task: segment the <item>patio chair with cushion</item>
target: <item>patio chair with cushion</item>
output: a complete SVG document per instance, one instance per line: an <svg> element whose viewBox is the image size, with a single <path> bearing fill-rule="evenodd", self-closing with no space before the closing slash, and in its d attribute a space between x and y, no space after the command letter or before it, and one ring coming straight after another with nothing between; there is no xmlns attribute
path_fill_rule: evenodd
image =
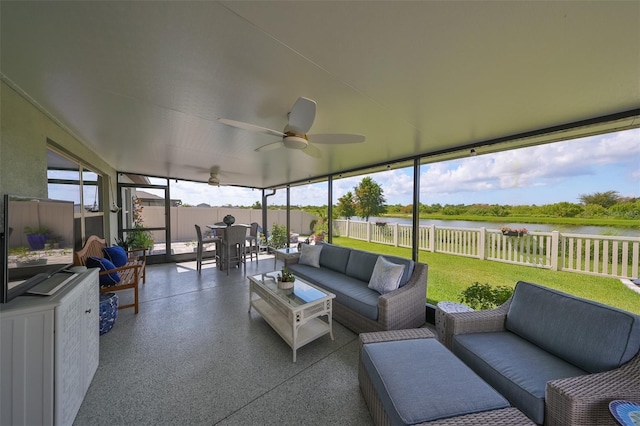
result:
<svg viewBox="0 0 640 426"><path fill-rule="evenodd" d="M201 273L203 259L204 249L204 245L214 243L216 244L216 251L218 251L218 244L220 243L221 239L217 237L208 237L204 238L200 226L196 224L195 226L197 237L197 246L196 253L197 269L198 273ZM214 256L214 261L216 259Z"/></svg>

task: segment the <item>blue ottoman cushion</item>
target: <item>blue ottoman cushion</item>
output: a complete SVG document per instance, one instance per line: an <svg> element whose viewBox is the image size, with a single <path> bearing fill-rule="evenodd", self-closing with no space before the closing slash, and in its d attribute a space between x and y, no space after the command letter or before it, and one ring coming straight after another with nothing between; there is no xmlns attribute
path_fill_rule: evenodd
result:
<svg viewBox="0 0 640 426"><path fill-rule="evenodd" d="M363 365L368 374L392 425L400 424L408 425L479 412L509 407L508 401L498 393L435 339L417 339L375 343L364 345L361 356Z"/></svg>

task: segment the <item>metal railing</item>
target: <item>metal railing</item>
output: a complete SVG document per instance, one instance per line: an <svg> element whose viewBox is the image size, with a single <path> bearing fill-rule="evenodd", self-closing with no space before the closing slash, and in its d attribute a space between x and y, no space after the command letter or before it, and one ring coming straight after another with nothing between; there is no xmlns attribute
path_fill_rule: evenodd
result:
<svg viewBox="0 0 640 426"><path fill-rule="evenodd" d="M640 251L640 237L608 236L568 233L562 233L558 231L544 232L531 232L514 236L505 235L498 229L443 227L432 225L426 225L418 227L418 250L462 256L527 266L617 278L635 278L639 277ZM371 242L401 247L411 248L413 231L411 225L347 220L334 220L333 224L335 235Z"/></svg>

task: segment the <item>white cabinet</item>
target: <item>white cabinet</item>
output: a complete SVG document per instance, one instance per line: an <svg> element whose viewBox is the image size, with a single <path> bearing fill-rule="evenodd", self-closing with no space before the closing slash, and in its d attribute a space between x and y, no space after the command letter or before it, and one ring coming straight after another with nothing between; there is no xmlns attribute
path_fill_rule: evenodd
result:
<svg viewBox="0 0 640 426"><path fill-rule="evenodd" d="M4 305L0 305L0 425L70 425L74 420L97 368L99 353L99 290L97 269L91 269L77 277L54 295L49 297L21 296Z"/></svg>

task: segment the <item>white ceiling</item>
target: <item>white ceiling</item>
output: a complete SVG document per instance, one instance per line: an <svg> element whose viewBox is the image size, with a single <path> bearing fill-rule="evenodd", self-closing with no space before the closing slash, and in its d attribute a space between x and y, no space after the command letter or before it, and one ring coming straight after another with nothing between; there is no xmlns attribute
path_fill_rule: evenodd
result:
<svg viewBox="0 0 640 426"><path fill-rule="evenodd" d="M138 1L118 2L15 2L1 1L1 77L28 96L119 171L206 181L210 167L221 167L221 181L263 188L409 157L476 145L485 141L623 112L637 117L615 125L637 127L640 104L640 1L494 2L384 2L289 2ZM323 152L320 160L298 151L282 149L258 153L253 150L278 138L233 128L216 121L220 116L278 130L284 129L291 106L300 95L317 100L318 110L311 133L359 133L367 136L364 145L315 145Z"/></svg>

